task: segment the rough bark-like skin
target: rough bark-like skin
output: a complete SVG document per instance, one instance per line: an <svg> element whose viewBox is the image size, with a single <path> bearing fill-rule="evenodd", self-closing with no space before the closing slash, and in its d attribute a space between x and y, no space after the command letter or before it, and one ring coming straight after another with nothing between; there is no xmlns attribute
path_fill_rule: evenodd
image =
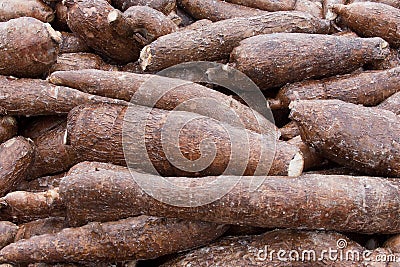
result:
<svg viewBox="0 0 400 267"><path fill-rule="evenodd" d="M346 3L349 4L357 2L375 2L384 4L392 6L398 8L400 8L400 1L396 0L350 0Z"/></svg>
<svg viewBox="0 0 400 267"><path fill-rule="evenodd" d="M286 230L274 230L261 235L242 237L231 237L225 238L208 246L194 250L184 255L178 257L160 266L163 267L179 267L196 266L200 267L217 266L294 266L298 267L309 266L361 266L357 259L351 260L340 260L338 251L342 251L345 259L345 255L346 251L353 251L358 252L361 259L363 248L355 242L350 240L344 235L332 232L313 232ZM322 251L326 251L330 249L338 252L336 261L332 256L330 260L327 252L322 254ZM345 240L348 246L342 250L338 250L337 244L338 240ZM288 261L278 260L278 250L282 250L286 252L282 258L286 258ZM306 251L311 251L315 252L315 260L312 255L301 254ZM293 254L289 255L290 251L297 251L299 255ZM289 261L291 255L294 259L299 256L298 260ZM272 251L272 259L269 257ZM318 259L322 256L324 259ZM301 260L304 256L304 261Z"/></svg>
<svg viewBox="0 0 400 267"><path fill-rule="evenodd" d="M27 117L27 121L21 123L21 126L19 132L22 136L27 137L25 138L35 139L52 130L56 128L60 125L66 122L67 118L66 119L66 115L54 115L52 116L39 116L28 118Z"/></svg>
<svg viewBox="0 0 400 267"><path fill-rule="evenodd" d="M85 41L89 47L93 48L97 53L113 60L117 63L124 64L138 59L140 47L136 41L132 38L127 38L119 35L107 21L107 15L115 9L104 0L67 0L66 4L68 8L68 25L72 31Z"/></svg>
<svg viewBox="0 0 400 267"><path fill-rule="evenodd" d="M15 237L15 241L14 242L18 241L22 239L28 239L35 236L46 234L54 234L61 231L62 229L67 228L67 225L64 217L48 217L50 218L40 219L33 221L20 225L17 233Z"/></svg>
<svg viewBox="0 0 400 267"><path fill-rule="evenodd" d="M272 0L227 0L226 2L234 3L235 4L247 6L263 10L272 11L284 11L293 10L295 6L296 2L296 0L284 0L280 1Z"/></svg>
<svg viewBox="0 0 400 267"><path fill-rule="evenodd" d="M23 181L17 186L16 191L40 192L42 192L57 188L57 186L58 188L62 178L67 175L64 173L63 173L51 176L46 176L35 179L30 181L26 180Z"/></svg>
<svg viewBox="0 0 400 267"><path fill-rule="evenodd" d="M302 141L301 136L297 136L286 142L289 144L297 147L301 152L304 159L304 169L305 171L309 170L313 168L322 166L322 165L327 162L316 152L314 148L310 147Z"/></svg>
<svg viewBox="0 0 400 267"><path fill-rule="evenodd" d="M311 78L323 77L352 72L367 63L376 60L385 58L389 53L389 46L382 38L350 38L338 36L297 33L275 33L277 34L261 35L252 37L242 41L239 46L234 49L231 54L231 61L238 70L241 71L251 78L261 89L267 89L282 86L288 83L296 82Z"/></svg>
<svg viewBox="0 0 400 267"><path fill-rule="evenodd" d="M197 19L208 19L212 21L217 21L239 17L249 17L254 16L261 15L265 14L265 11L240 5L234 4L219 0L178 0L177 2L179 6L185 10L189 14L193 17Z"/></svg>
<svg viewBox="0 0 400 267"><path fill-rule="evenodd" d="M66 171L72 166L78 162L76 153L72 147L65 144L66 132L66 122L61 124L55 128L34 139L35 146L34 159L28 174L27 180L31 180L45 175L54 174Z"/></svg>
<svg viewBox="0 0 400 267"><path fill-rule="evenodd" d="M400 114L400 92L399 92L397 93L396 93L391 96L377 106L378 108L390 111L398 115Z"/></svg>
<svg viewBox="0 0 400 267"><path fill-rule="evenodd" d="M50 73L57 71L82 70L85 69L97 69L109 71L116 71L118 68L115 66L105 63L100 56L90 53L66 53L58 56L56 63L52 66L49 72Z"/></svg>
<svg viewBox="0 0 400 267"><path fill-rule="evenodd" d="M374 106L380 103L396 92L400 91L400 67L391 69L379 71L370 71L333 77L320 80L314 80L304 81L288 85L282 88L279 92L277 96L281 104L281 108L287 108L292 101L301 100L326 99L338 99L347 102L369 106Z"/></svg>
<svg viewBox="0 0 400 267"><path fill-rule="evenodd" d="M224 59L228 57L234 47L236 47L242 39L261 34L267 34L275 32L296 32L319 33L327 33L329 30L329 22L316 18L309 14L295 11L283 11L266 14L262 16L243 18L235 18L214 23L196 30L186 31L181 31L161 37L148 46L144 47L141 53L140 60L142 69L150 71L156 71L184 62L205 60L210 61Z"/></svg>
<svg viewBox="0 0 400 267"><path fill-rule="evenodd" d="M78 71L68 71L52 73L48 80L53 84L65 86L77 89L86 93L129 101L134 104L153 107L168 110L173 110L178 107L180 110L192 112L207 116L226 123L245 128L258 133L273 130L277 130L275 126L260 114L229 96L201 85L191 82L148 74L136 74L124 72L113 72L94 70L82 70ZM236 122L227 112L216 112L216 108L212 108L211 105L219 105L224 106L224 110L232 111L240 122ZM163 96L155 102L156 96Z"/></svg>
<svg viewBox="0 0 400 267"><path fill-rule="evenodd" d="M43 80L35 79L15 79L3 76L0 76L0 114L33 116L34 115L52 115L68 113L74 107L87 103L117 103L123 105L127 105L128 103L124 101L97 96L85 93L71 88L56 86Z"/></svg>
<svg viewBox="0 0 400 267"><path fill-rule="evenodd" d="M176 1L174 0L112 0L112 2L113 6L121 10L122 11L124 11L133 6L147 6L159 11L167 15L169 14L176 9Z"/></svg>
<svg viewBox="0 0 400 267"><path fill-rule="evenodd" d="M311 14L312 15L318 18L324 19L322 4L315 1L305 0L297 0L296 3L294 10L300 11Z"/></svg>
<svg viewBox="0 0 400 267"><path fill-rule="evenodd" d="M13 242L14 242L14 238L17 233L18 229L18 226L10 222L6 221L0 221L0 249Z"/></svg>
<svg viewBox="0 0 400 267"><path fill-rule="evenodd" d="M297 123L293 121L292 121L281 128L280 127L281 139L284 140L289 140L301 134L300 133Z"/></svg>
<svg viewBox="0 0 400 267"><path fill-rule="evenodd" d="M0 4L0 22L2 22L21 17L32 17L37 19L43 22L51 22L54 18L54 13L52 9L41 1L39 0L2 0Z"/></svg>
<svg viewBox="0 0 400 267"><path fill-rule="evenodd" d="M400 66L400 51L397 49L391 48L389 54L385 59L372 62L366 66L366 68L374 70L381 70L395 68Z"/></svg>
<svg viewBox="0 0 400 267"><path fill-rule="evenodd" d="M71 53L86 52L90 52L90 48L87 46L85 41L80 38L75 34L67 32L61 32L62 36L62 42L60 45L60 54L65 53Z"/></svg>
<svg viewBox="0 0 400 267"><path fill-rule="evenodd" d="M89 221L107 221L135 215L140 213L155 216L160 216L208 221L225 224L246 225L269 228L286 228L321 229L351 232L376 233L395 233L400 231L400 225L398 219L398 212L400 205L400 180L370 177L307 175L296 178L280 177L267 177L256 190L251 190L250 185L255 177L244 177L231 191L221 198L209 204L194 208L172 206L156 200L144 192L131 175L125 172L101 171L81 175L64 177L60 186L60 195L67 206L69 223L73 225L81 225ZM164 178L170 181L195 187L207 181L214 181L215 176L206 178ZM169 188L159 188L160 192L167 192L171 199L180 198L170 193ZM235 177L224 176L224 182ZM143 174L130 172L137 177Z"/></svg>
<svg viewBox="0 0 400 267"><path fill-rule="evenodd" d="M201 19L185 27L180 28L181 31L188 30L194 30L199 29L205 26L211 25L212 23L212 21L208 19Z"/></svg>
<svg viewBox="0 0 400 267"><path fill-rule="evenodd" d="M94 222L78 228L67 228L56 234L36 236L26 240L22 240L4 248L0 252L0 261L13 262L63 262L68 261L72 262L85 261L119 261L139 259L150 259L207 244L222 235L226 231L227 226L197 221L188 221L177 219L168 219L143 216L113 222L101 223Z"/></svg>
<svg viewBox="0 0 400 267"><path fill-rule="evenodd" d="M296 146L282 141L278 141L276 146L276 151L272 166L268 174L272 176L292 176L296 177L301 175L304 168L304 159L302 155L301 150Z"/></svg>
<svg viewBox="0 0 400 267"><path fill-rule="evenodd" d="M107 170L126 171L127 172L129 171L127 167L120 166L118 165L114 165L110 163L96 162L92 162L86 161L77 164L70 168L70 170L68 171L66 176L82 174L90 172L94 172L98 171Z"/></svg>
<svg viewBox="0 0 400 267"><path fill-rule="evenodd" d="M0 23L0 45L3 49L0 49L0 75L11 75L21 77L39 77L46 73L51 66L56 60L58 52L58 45L61 41L60 36L52 29L50 25L33 18L23 17Z"/></svg>
<svg viewBox="0 0 400 267"><path fill-rule="evenodd" d="M143 45L147 45L156 39L164 35L174 32L178 29L177 25L170 19L161 12L146 6L133 6L126 10L122 15L124 21L126 25L122 25L129 29L118 31L120 28L116 27L116 30L122 35L125 32L129 34L126 36L131 36L136 33L140 33L140 35L145 39L139 42Z"/></svg>
<svg viewBox="0 0 400 267"><path fill-rule="evenodd" d="M127 165L124 151L131 167L144 170L148 172L156 172L168 176L194 176L219 175L225 172L236 175L266 175L269 171L273 160L275 149L275 136L266 136L244 129L240 129L204 116L189 112L181 111L174 112L134 105L130 108L127 116L127 107L114 105L89 105L77 107L69 113L67 131L67 141L76 151L80 160L84 160L114 163L118 165ZM178 158L177 152L168 152L165 144L177 142L178 150L188 160L193 161L201 158L210 160L202 171L187 171L177 167L169 161L167 157ZM177 132L179 129L179 136L176 140L173 136L162 131L163 127ZM200 144L205 138L214 144L204 146L204 151L200 151ZM147 153L140 152L140 141L146 147ZM155 170L145 166L148 161L154 166ZM215 157L210 147L215 145ZM123 132L123 123L126 123L125 128L126 132ZM123 133L125 138L125 145L122 141ZM180 122L185 122L183 128ZM143 157L148 157L146 161ZM229 163L231 168L227 168Z"/></svg>
<svg viewBox="0 0 400 267"><path fill-rule="evenodd" d="M2 116L4 117L0 117L0 144L8 140L17 134L18 128L17 120L13 117L9 116Z"/></svg>
<svg viewBox="0 0 400 267"><path fill-rule="evenodd" d="M394 253L400 253L400 235L396 235L392 237L385 242L384 247L389 249Z"/></svg>
<svg viewBox="0 0 400 267"><path fill-rule="evenodd" d="M52 217L65 216L65 209L59 196L58 188L43 192L36 193L32 192L18 191L12 192L0 199L0 220L6 220L20 223L21 222L27 222L43 218Z"/></svg>
<svg viewBox="0 0 400 267"><path fill-rule="evenodd" d="M385 39L392 47L400 47L400 31L397 26L400 24L400 10L394 7L384 4L369 2L360 2L347 5L334 5L332 9L340 17L340 21L346 25L361 36L368 37L372 37L376 36Z"/></svg>
<svg viewBox="0 0 400 267"><path fill-rule="evenodd" d="M31 141L22 137L15 137L0 145L0 196L4 196L8 192L16 187L16 185L20 182L25 178L33 160L34 147Z"/></svg>
<svg viewBox="0 0 400 267"><path fill-rule="evenodd" d="M302 138L306 143L313 147L325 157L339 164L353 168L359 171L373 175L378 175L400 177L400 154L399 135L400 131L399 118L392 112L381 109L371 108L356 105L337 100L306 100L293 103L290 117L298 123Z"/></svg>
<svg viewBox="0 0 400 267"><path fill-rule="evenodd" d="M321 170L313 171L306 172L305 174L309 174L328 175L337 175L356 176L363 176L363 174L354 170L350 169L346 167L337 167L335 168L325 169Z"/></svg>

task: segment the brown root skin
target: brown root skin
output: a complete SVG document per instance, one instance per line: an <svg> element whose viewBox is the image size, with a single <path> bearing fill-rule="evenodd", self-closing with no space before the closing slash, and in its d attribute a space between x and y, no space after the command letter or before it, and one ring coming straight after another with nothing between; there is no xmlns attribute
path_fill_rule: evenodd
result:
<svg viewBox="0 0 400 267"><path fill-rule="evenodd" d="M276 151L274 159L270 170L269 171L268 175L273 176L284 176L297 177L301 175L303 171L304 165L304 158L300 149L296 146L288 143L289 142L278 141L276 147Z"/></svg>
<svg viewBox="0 0 400 267"><path fill-rule="evenodd" d="M300 151L303 157L304 161L304 170L306 171L317 167L321 167L327 163L327 160L323 159L315 150L314 148L310 147L302 141L301 136L297 136L286 142L289 144L297 147Z"/></svg>
<svg viewBox="0 0 400 267"><path fill-rule="evenodd" d="M8 116L2 116L4 117L0 117L0 144L8 140L17 134L18 130L18 125L17 121L14 117Z"/></svg>
<svg viewBox="0 0 400 267"><path fill-rule="evenodd" d="M109 24L107 20L108 14L115 9L105 0L84 0L80 1L74 0L69 0L64 2L68 9L68 25L71 30L86 42L88 46L104 57L110 58L119 64L125 64L137 60L141 48L139 44L132 39L120 36Z"/></svg>
<svg viewBox="0 0 400 267"><path fill-rule="evenodd" d="M69 53L90 52L90 48L86 45L85 41L80 38L75 34L67 32L61 32L62 36L62 42L60 45L60 54L67 53Z"/></svg>
<svg viewBox="0 0 400 267"><path fill-rule="evenodd" d="M64 87L56 86L43 80L35 79L16 79L3 76L0 76L0 94L1 98L0 107L0 114L32 116L37 115L54 115L67 113L74 107L87 103L114 103L122 105L128 105L129 103L125 101L107 98L84 93L75 89ZM18 90L18 94L14 93Z"/></svg>
<svg viewBox="0 0 400 267"><path fill-rule="evenodd" d="M293 10L295 6L296 0L284 0L280 1L268 0L229 0L225 1L228 2L236 4L250 7L259 9L273 12L276 11L288 11Z"/></svg>
<svg viewBox="0 0 400 267"><path fill-rule="evenodd" d="M346 250L361 254L364 248L355 242L348 239L345 235L333 232L312 232L289 230L273 230L260 235L240 237L228 237L202 248L197 249L176 257L160 266L163 267L172 267L195 266L203 267L212 266L277 266L282 265L282 260L278 259L278 251L285 251L285 258L291 255L295 260L290 262L290 266L300 267L303 266L338 266L343 267L354 266L360 266L357 260L336 261L328 258L328 253L323 253L329 248L337 248L337 244L338 240L345 240L347 245ZM308 261L305 251L314 251L318 261ZM297 260L295 253L289 254L289 251L295 251L299 253ZM306 262L302 261L302 255ZM319 259L322 255L323 259Z"/></svg>
<svg viewBox="0 0 400 267"><path fill-rule="evenodd" d="M346 3L349 4L351 4L357 2L373 2L380 3L392 6L398 8L400 8L400 2L397 0L350 0Z"/></svg>
<svg viewBox="0 0 400 267"><path fill-rule="evenodd" d="M185 27L183 27L179 29L180 31L191 30L196 30L201 28L205 26L211 25L213 22L211 20L207 19L201 19Z"/></svg>
<svg viewBox="0 0 400 267"><path fill-rule="evenodd" d="M384 59L389 53L389 44L380 38L351 38L328 35L297 33L275 33L277 34L259 35L241 41L239 46L232 51L230 60L238 70L243 72L248 76L263 90L277 87L311 78L318 78L351 72L364 65L374 60ZM302 53L296 53L300 48ZM294 53L297 57L293 57Z"/></svg>
<svg viewBox="0 0 400 267"><path fill-rule="evenodd" d="M400 9L384 4L369 2L359 2L348 5L333 5L332 9L340 18L340 22L344 24L361 36L366 37L380 37L386 40L393 47L400 47L400 32L397 28L397 26L400 22Z"/></svg>
<svg viewBox="0 0 400 267"><path fill-rule="evenodd" d="M25 180L18 184L15 191L39 192L42 192L54 189L58 187L63 177L66 176L66 173L63 173L51 176L46 176L42 177L29 181L29 177Z"/></svg>
<svg viewBox="0 0 400 267"><path fill-rule="evenodd" d="M84 161L84 162L79 163L70 168L66 175L67 176L82 174L88 173L90 172L94 172L106 170L124 171L128 172L129 170L125 167L109 163L97 162Z"/></svg>
<svg viewBox="0 0 400 267"><path fill-rule="evenodd" d="M392 237L385 242L384 247L385 248L389 249L391 252L396 253L400 253L400 235L396 235Z"/></svg>
<svg viewBox="0 0 400 267"><path fill-rule="evenodd" d="M68 170L72 166L78 162L77 155L73 148L65 144L66 128L66 121L55 128L34 139L35 147L34 160L28 174L27 180L32 180L45 175L60 173Z"/></svg>
<svg viewBox="0 0 400 267"><path fill-rule="evenodd" d="M378 108L390 111L398 115L400 114L400 92L394 94L378 105L377 108Z"/></svg>
<svg viewBox="0 0 400 267"><path fill-rule="evenodd" d="M301 100L332 99L338 99L346 102L368 106L374 106L380 103L392 95L400 90L400 67L379 71L366 71L358 73L337 76L319 80L309 80L287 85L282 88L277 95L277 99L280 103L281 107L288 107L292 101Z"/></svg>
<svg viewBox="0 0 400 267"><path fill-rule="evenodd" d="M315 1L307 0L297 0L296 3L294 10L300 11L311 14L312 15L318 18L324 19L325 18L323 14L323 9L321 4Z"/></svg>
<svg viewBox="0 0 400 267"><path fill-rule="evenodd" d="M217 21L239 17L249 17L253 16L262 15L266 12L261 10L248 7L242 5L238 5L223 1L219 0L178 0L177 2L179 6L185 10L189 14L193 17L197 19L208 19L212 21Z"/></svg>
<svg viewBox="0 0 400 267"><path fill-rule="evenodd" d="M38 116L27 118L26 121L22 121L20 126L19 133L26 138L35 139L56 128L60 125L66 122L66 115L54 115L52 116Z"/></svg>
<svg viewBox="0 0 400 267"><path fill-rule="evenodd" d="M355 105L338 100L305 100L292 103L290 117L298 123L302 138L307 144L316 149L322 156L335 162L343 166L346 166L370 175L376 175L400 177L399 141L398 137L400 132L399 119L394 113L380 109ZM359 138L352 138L355 136Z"/></svg>
<svg viewBox="0 0 400 267"><path fill-rule="evenodd" d="M61 217L50 217L48 218L40 219L19 225L18 230L15 236L15 242L16 242L22 239L28 239L35 236L46 234L54 234L68 227L66 223L65 218Z"/></svg>
<svg viewBox="0 0 400 267"><path fill-rule="evenodd" d="M0 199L0 220L6 220L19 223L32 221L38 219L50 217L65 216L65 209L59 196L58 188L46 191L35 193L34 192L16 191L9 193Z"/></svg>
<svg viewBox="0 0 400 267"><path fill-rule="evenodd" d="M10 222L6 221L0 221L0 249L4 247L13 242L18 230L18 226Z"/></svg>
<svg viewBox="0 0 400 267"><path fill-rule="evenodd" d="M390 53L385 59L371 62L371 63L365 66L367 69L376 70L383 70L400 67L400 51L397 49L391 48L390 51Z"/></svg>
<svg viewBox="0 0 400 267"><path fill-rule="evenodd" d="M18 183L25 179L28 172L33 161L34 150L34 146L31 140L19 136L11 139L0 145L0 196L3 196L7 193L15 188Z"/></svg>
<svg viewBox="0 0 400 267"><path fill-rule="evenodd" d="M36 19L27 17L22 17L0 23L0 45L2 48L0 51L0 75L10 75L18 77L40 77L44 75L55 62L57 57L59 46L61 39L58 32L54 31L49 24L46 24Z"/></svg>
<svg viewBox="0 0 400 267"><path fill-rule="evenodd" d="M122 11L124 11L133 6L147 6L154 9L159 11L166 15L168 15L176 9L176 1L174 0L112 0L112 4L117 8Z"/></svg>
<svg viewBox="0 0 400 267"><path fill-rule="evenodd" d="M153 75L145 74L135 74L123 72L113 72L94 70L82 70L78 71L68 71L52 73L48 79L53 84L74 88L87 93L129 101L134 104L153 107L168 110L173 110L179 106L179 110L197 113L236 126L245 128L258 133L273 130L278 131L277 128L260 114L240 103L231 97L198 84L186 81ZM241 121L236 123L232 117L223 112L219 113L209 106L217 104L227 109L232 110ZM160 94L161 97L155 104L151 102ZM193 103L201 101L203 103L193 105L187 104L191 101ZM170 87L165 87L167 83Z"/></svg>
<svg viewBox="0 0 400 267"><path fill-rule="evenodd" d="M163 203L149 196L135 181L139 177L151 179L144 174L132 172L99 171L80 175L64 177L60 186L60 194L67 208L68 213L67 217L71 225L82 225L89 221L107 221L136 215L140 213L154 216L169 217L207 221L225 224L247 225L266 228L321 229L349 232L372 233L395 233L399 231L398 216L398 210L400 206L400 180L370 177L307 175L296 178L280 177L267 177L255 191L251 189L250 184L254 182L255 177L244 177L223 197L211 203L198 207L179 207ZM192 178L180 178L164 178L171 182L197 187L207 181L214 181L216 177ZM180 198L167 188L159 187L160 192L167 192L170 199ZM223 175L221 181L227 181L237 178Z"/></svg>
<svg viewBox="0 0 400 267"><path fill-rule="evenodd" d="M78 107L69 113L67 131L67 143L75 149L81 161L87 160L91 161L110 162L114 164L126 166L127 158L131 167L152 173L157 172L166 176L192 176L219 175L225 172L238 175L264 175L270 170L271 164L274 165L275 140L277 139L276 133L267 133L262 135L242 128L236 128L228 124L203 116L194 113L182 111L167 111L154 108L132 105L127 114L127 108L123 106L111 105L90 105ZM209 139L215 146L215 157L210 158L210 163L201 170L196 171L186 170L176 166L169 161L168 157L177 158L176 152L166 152L165 142L179 142L178 148L187 160L206 159L214 154L209 148L200 151L200 143L205 139ZM166 141L166 135L161 132L162 127L174 129L180 128L179 139ZM132 140L143 140L147 151L144 156L139 146ZM178 124L182 122L187 123L182 127ZM126 138L123 146L122 137ZM147 156L149 161L142 159ZM151 161L151 167L146 164ZM125 131L122 129L125 122ZM235 150L231 149L234 143ZM229 163L231 168L227 169ZM143 123L143 128L139 125Z"/></svg>
<svg viewBox="0 0 400 267"><path fill-rule="evenodd" d="M262 16L243 18L235 18L221 21L210 24L195 30L181 31L166 35L161 37L142 49L139 61L143 70L152 71L158 71L163 69L180 63L192 61L214 61L228 58L233 48L239 45L240 41L249 37L261 34L269 34L275 32L296 32L319 33L327 33L330 26L328 22L314 17L312 15L296 11L278 12L268 13Z"/></svg>
<svg viewBox="0 0 400 267"><path fill-rule="evenodd" d="M72 262L87 261L120 261L140 259L151 259L205 245L222 235L229 227L205 222L158 218L145 216L138 217L113 222L101 223L94 222L78 228L67 228L58 233L35 236L25 240L21 240L4 248L0 252L1 261L24 263L31 262L59 262L68 261ZM82 246L85 251L75 249Z"/></svg>
<svg viewBox="0 0 400 267"><path fill-rule="evenodd" d="M291 139L301 134L300 133L297 123L293 121L291 121L291 122L280 128L281 138L281 139L286 141Z"/></svg>
<svg viewBox="0 0 400 267"><path fill-rule="evenodd" d="M53 10L48 6L39 0L1 0L0 17L0 22L4 22L13 19L21 17L31 17L39 20L43 22L50 22L54 20L55 16Z"/></svg>
<svg viewBox="0 0 400 267"><path fill-rule="evenodd" d="M60 1L58 4L57 2L54 8L55 14L55 18L52 24L56 28L59 30L66 31L68 31L69 33L70 30L67 23L68 13L68 8Z"/></svg>
<svg viewBox="0 0 400 267"><path fill-rule="evenodd" d="M95 54L89 53L65 53L58 56L56 63L50 68L49 74L58 71L80 70L85 69L97 69L110 71L114 71L118 70L118 66L110 65L103 61L101 57Z"/></svg>
<svg viewBox="0 0 400 267"><path fill-rule="evenodd" d="M146 6L132 6L123 13L117 10L111 11L108 15L107 19L110 24L119 35L128 38L134 38L140 45L144 46L150 43L159 37L176 31L178 28L176 24L162 13L156 10Z"/></svg>

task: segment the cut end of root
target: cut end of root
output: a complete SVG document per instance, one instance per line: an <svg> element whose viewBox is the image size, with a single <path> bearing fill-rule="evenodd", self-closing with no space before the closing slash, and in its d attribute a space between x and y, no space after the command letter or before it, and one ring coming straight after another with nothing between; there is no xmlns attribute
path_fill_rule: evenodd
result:
<svg viewBox="0 0 400 267"><path fill-rule="evenodd" d="M147 66L151 64L152 55L151 54L151 50L150 46L145 46L142 50L140 54L139 62L141 67L142 71L145 71L147 67Z"/></svg>
<svg viewBox="0 0 400 267"><path fill-rule="evenodd" d="M288 176L291 177L297 177L301 175L303 171L304 165L304 159L302 154L300 153L302 152L298 152L290 162L289 165L288 172Z"/></svg>
<svg viewBox="0 0 400 267"><path fill-rule="evenodd" d="M282 109L283 107L282 102L278 99L268 99L267 101L269 108L273 110Z"/></svg>
<svg viewBox="0 0 400 267"><path fill-rule="evenodd" d="M63 145L68 145L68 132L66 129L63 137Z"/></svg>
<svg viewBox="0 0 400 267"><path fill-rule="evenodd" d="M120 15L118 11L119 10L115 10L111 11L108 15L107 20L109 24L111 24L118 20L118 18Z"/></svg>
<svg viewBox="0 0 400 267"><path fill-rule="evenodd" d="M49 34L53 41L54 41L58 44L62 43L62 37L61 33L53 29L49 23L46 23L45 26Z"/></svg>

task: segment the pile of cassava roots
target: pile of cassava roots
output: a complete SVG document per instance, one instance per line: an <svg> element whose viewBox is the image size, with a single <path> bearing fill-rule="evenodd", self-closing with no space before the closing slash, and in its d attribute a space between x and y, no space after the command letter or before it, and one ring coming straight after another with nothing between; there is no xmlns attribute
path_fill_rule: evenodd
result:
<svg viewBox="0 0 400 267"><path fill-rule="evenodd" d="M0 0L0 267L92 266L163 267L194 266L400 266L400 0L392 0L59 0ZM232 87L196 78L181 66L205 62L221 67L206 70L206 75L219 77ZM248 84L255 86L260 94L249 98L260 102L272 114L270 119L241 96ZM214 100L219 109L209 102L189 102L206 98ZM204 184L216 182L215 189L205 190ZM232 111L239 120L226 116L224 109ZM219 190L226 191L215 199L210 197ZM193 199L206 200L200 205L192 204ZM170 153L181 156L184 166ZM166 123L173 133L164 131ZM165 198L152 196L153 191Z"/></svg>

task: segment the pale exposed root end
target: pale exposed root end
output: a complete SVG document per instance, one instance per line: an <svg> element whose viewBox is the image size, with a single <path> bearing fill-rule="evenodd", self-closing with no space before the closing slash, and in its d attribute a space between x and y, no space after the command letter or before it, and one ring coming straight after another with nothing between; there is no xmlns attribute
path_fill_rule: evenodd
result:
<svg viewBox="0 0 400 267"><path fill-rule="evenodd" d="M62 42L62 34L58 31L54 30L49 23L46 23L45 26L52 40L56 42L57 44L61 44Z"/></svg>
<svg viewBox="0 0 400 267"><path fill-rule="evenodd" d="M288 176L293 177L297 177L301 175L303 171L304 167L304 158L300 151L298 154L297 152L291 161L290 161L288 169Z"/></svg>
<svg viewBox="0 0 400 267"><path fill-rule="evenodd" d="M63 137L63 145L68 145L68 132L66 129Z"/></svg>
<svg viewBox="0 0 400 267"><path fill-rule="evenodd" d="M111 24L118 20L118 19L120 16L120 14L118 10L114 10L112 11L108 14L107 19L108 23Z"/></svg>
<svg viewBox="0 0 400 267"><path fill-rule="evenodd" d="M54 84L55 85L62 85L62 79L58 77L57 77L56 73L58 72L53 72L46 80L50 83Z"/></svg>
<svg viewBox="0 0 400 267"><path fill-rule="evenodd" d="M145 46L141 51L139 60L140 66L143 72L144 71L145 71L150 64L152 59L151 50L150 46Z"/></svg>

